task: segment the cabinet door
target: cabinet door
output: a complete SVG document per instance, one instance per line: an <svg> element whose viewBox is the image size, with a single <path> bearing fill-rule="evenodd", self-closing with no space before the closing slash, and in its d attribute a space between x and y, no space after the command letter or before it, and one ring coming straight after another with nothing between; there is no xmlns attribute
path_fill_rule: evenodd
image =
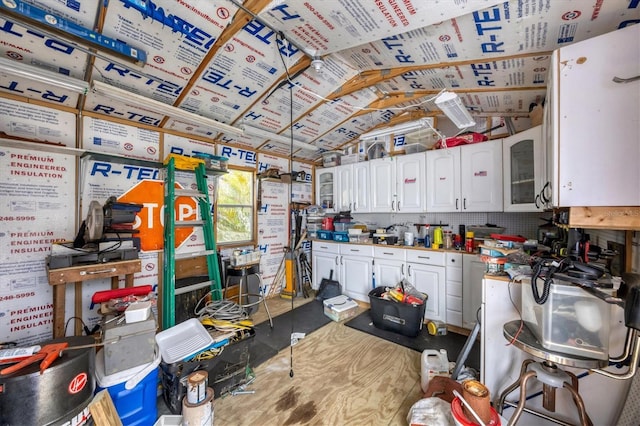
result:
<svg viewBox="0 0 640 426"><path fill-rule="evenodd" d="M335 212L336 210L337 195L336 180L336 167L331 167L327 168L316 169L316 203L322 207L327 212Z"/></svg>
<svg viewBox="0 0 640 426"><path fill-rule="evenodd" d="M486 270L486 266L478 256L469 254L463 255L462 282L462 326L468 329L472 329L477 321L477 311L480 307L482 302L482 282Z"/></svg>
<svg viewBox="0 0 640 426"><path fill-rule="evenodd" d="M426 153L426 160L427 204L426 206L427 212L450 212L461 211L460 176L460 147L445 149L431 150Z"/></svg>
<svg viewBox="0 0 640 426"><path fill-rule="evenodd" d="M640 38L640 25L631 25L615 31L561 48L553 57L551 66L556 68L555 94L552 115L555 120L553 133L556 145L555 161L559 162L557 180L553 186L556 206L640 206L640 143L640 80L616 83L613 79L632 78L640 74L640 50L637 45Z"/></svg>
<svg viewBox="0 0 640 426"><path fill-rule="evenodd" d="M401 156L396 158L396 170L397 202L396 211L403 213L420 212L424 212L426 208L426 174L425 169L426 157L425 152Z"/></svg>
<svg viewBox="0 0 640 426"><path fill-rule="evenodd" d="M461 146L461 177L462 211L469 212L503 211L502 146L502 140L501 139Z"/></svg>
<svg viewBox="0 0 640 426"><path fill-rule="evenodd" d="M428 295L425 316L426 319L446 321L445 271L445 267L427 265L412 263L407 263L408 275L407 280L418 290Z"/></svg>
<svg viewBox="0 0 640 426"><path fill-rule="evenodd" d="M341 276L340 280L345 294L354 299L369 303L369 299L368 295L373 287L372 282L372 270L373 258L361 256L341 256Z"/></svg>
<svg viewBox="0 0 640 426"><path fill-rule="evenodd" d="M370 211L370 189L369 162L361 162L353 164L353 188L352 186L353 202L351 211L355 213L362 213Z"/></svg>
<svg viewBox="0 0 640 426"><path fill-rule="evenodd" d="M335 203L337 207L336 211L350 211L353 203L353 177L352 173L353 173L352 165L336 166L336 181L337 195Z"/></svg>
<svg viewBox="0 0 640 426"><path fill-rule="evenodd" d="M374 274L375 286L385 286L394 287L404 278L406 270L405 269L405 264L404 260L397 260L381 259L376 257L374 261Z"/></svg>
<svg viewBox="0 0 640 426"><path fill-rule="evenodd" d="M396 204L395 201L396 190L395 183L395 163L392 157L383 157L385 158L376 159L369 161L370 175L371 212L390 212L395 211Z"/></svg>
<svg viewBox="0 0 640 426"><path fill-rule="evenodd" d="M542 143L542 126L535 127L503 139L503 168L504 212L513 212L538 211L544 207L539 195L545 182L544 169L544 147Z"/></svg>
<svg viewBox="0 0 640 426"><path fill-rule="evenodd" d="M331 271L333 271L333 279L339 279L341 272L339 262L339 255L330 253L318 253L312 252L312 288L316 290L319 288L322 279L331 277Z"/></svg>

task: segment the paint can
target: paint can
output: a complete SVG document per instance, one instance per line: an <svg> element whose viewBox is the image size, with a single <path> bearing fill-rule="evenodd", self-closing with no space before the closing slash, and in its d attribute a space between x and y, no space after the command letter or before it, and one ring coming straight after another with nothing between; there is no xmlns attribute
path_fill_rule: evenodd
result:
<svg viewBox="0 0 640 426"><path fill-rule="evenodd" d="M182 424L192 426L211 426L214 422L214 413L213 406L214 392L212 388L208 387L206 390L206 396L204 400L197 404L192 404L188 402L186 397L183 398L182 413Z"/></svg>
<svg viewBox="0 0 640 426"><path fill-rule="evenodd" d="M200 370L192 373L187 377L187 392L186 399L189 404L198 404L204 401L206 398L208 382L208 372L204 370Z"/></svg>

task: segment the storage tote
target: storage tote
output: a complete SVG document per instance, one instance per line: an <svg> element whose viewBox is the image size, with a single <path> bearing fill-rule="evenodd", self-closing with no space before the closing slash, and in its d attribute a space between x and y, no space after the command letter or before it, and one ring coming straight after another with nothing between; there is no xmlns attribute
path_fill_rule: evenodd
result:
<svg viewBox="0 0 640 426"><path fill-rule="evenodd" d="M417 336L420 332L423 325L427 299L425 298L422 304L416 305L389 300L382 298L383 293L387 292L387 287L381 286L375 288L369 292L369 296L371 309L371 315L374 325L378 328L395 332L411 337Z"/></svg>

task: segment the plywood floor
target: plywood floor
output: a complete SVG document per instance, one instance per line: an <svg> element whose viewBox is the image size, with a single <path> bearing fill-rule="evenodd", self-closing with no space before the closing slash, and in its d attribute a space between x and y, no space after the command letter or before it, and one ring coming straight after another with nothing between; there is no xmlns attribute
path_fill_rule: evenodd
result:
<svg viewBox="0 0 640 426"><path fill-rule="evenodd" d="M422 395L420 387L420 353L349 328L340 323L332 322L307 336L294 346L292 358L290 348L286 348L274 357L254 369L256 379L247 389L255 390L254 394L229 396L214 401L215 424L236 425L407 425L406 417L410 408ZM291 301L275 297L267 301L273 316L291 309ZM254 321L259 322L265 319L264 307L254 314ZM294 305L308 302L310 299L295 298ZM293 379L289 373L292 368L294 373Z"/></svg>

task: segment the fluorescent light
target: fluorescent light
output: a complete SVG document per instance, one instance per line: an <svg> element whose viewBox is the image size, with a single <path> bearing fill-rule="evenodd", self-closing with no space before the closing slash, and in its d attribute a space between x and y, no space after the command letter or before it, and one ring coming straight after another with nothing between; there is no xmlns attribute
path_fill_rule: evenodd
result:
<svg viewBox="0 0 640 426"><path fill-rule="evenodd" d="M465 108L457 94L452 92L445 91L435 99L435 103L438 108L443 111L448 118L460 129L470 127L476 125L475 121L471 116L467 109Z"/></svg>
<svg viewBox="0 0 640 426"><path fill-rule="evenodd" d="M0 72L15 76L24 78L71 91L82 94L86 94L90 85L83 80L77 79L58 73L31 66L19 61L15 61L0 57Z"/></svg>
<svg viewBox="0 0 640 426"><path fill-rule="evenodd" d="M126 90L112 86L100 81L94 81L92 84L92 91L96 94L129 104L137 105L141 108L144 108L159 114L165 115L174 118L179 118L188 122L215 129L222 132L237 135L243 134L243 130L212 119L195 114L177 107L172 106L150 98L136 94Z"/></svg>
<svg viewBox="0 0 640 426"><path fill-rule="evenodd" d="M431 118L422 118L420 119L403 123L394 126L386 127L369 132L361 135L359 140L363 140L374 139L379 137L386 136L392 134L405 134L409 132L421 129L431 128L430 122Z"/></svg>
<svg viewBox="0 0 640 426"><path fill-rule="evenodd" d="M279 142L287 145L291 145L291 139L287 136L270 132L260 128L244 125L240 127L244 132L245 136L246 135L257 137ZM300 141L294 139L293 142L294 147L307 150L314 151L318 151L318 147L311 144Z"/></svg>

